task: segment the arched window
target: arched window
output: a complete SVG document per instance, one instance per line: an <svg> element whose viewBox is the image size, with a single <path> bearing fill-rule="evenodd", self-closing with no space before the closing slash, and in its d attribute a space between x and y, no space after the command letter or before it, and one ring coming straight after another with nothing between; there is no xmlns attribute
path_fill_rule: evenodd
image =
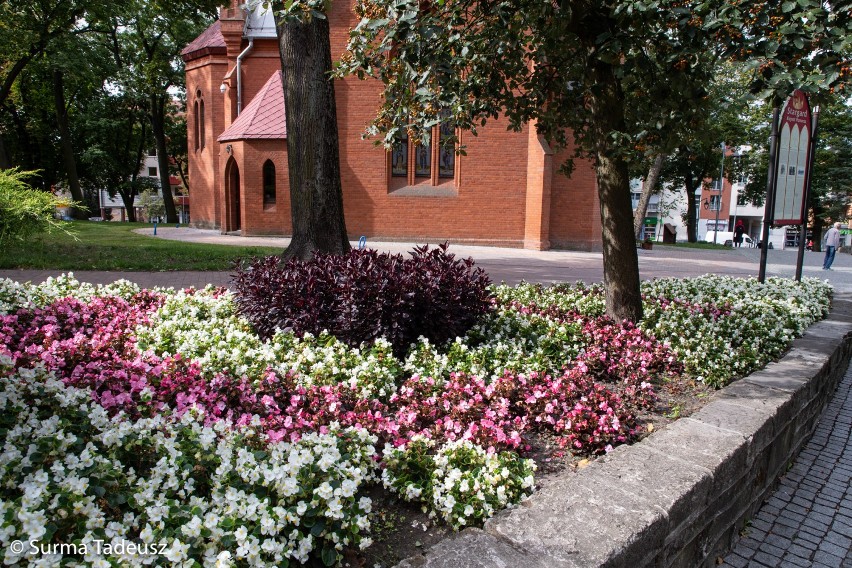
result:
<svg viewBox="0 0 852 568"><path fill-rule="evenodd" d="M199 124L201 141L200 142L200 146L202 150L205 148L206 142L205 117L205 107L203 99L201 99L200 104L200 113Z"/></svg>
<svg viewBox="0 0 852 568"><path fill-rule="evenodd" d="M276 177L275 166L271 160L267 160L263 165L263 206L273 206L276 202Z"/></svg>
<svg viewBox="0 0 852 568"><path fill-rule="evenodd" d="M194 149L198 151L200 147L199 122L199 101L196 100L194 104L193 111L193 122L194 144Z"/></svg>
<svg viewBox="0 0 852 568"><path fill-rule="evenodd" d="M195 150L203 150L206 144L205 135L205 113L204 102L202 96L202 92L199 88L196 92L196 99L194 105L194 114Z"/></svg>

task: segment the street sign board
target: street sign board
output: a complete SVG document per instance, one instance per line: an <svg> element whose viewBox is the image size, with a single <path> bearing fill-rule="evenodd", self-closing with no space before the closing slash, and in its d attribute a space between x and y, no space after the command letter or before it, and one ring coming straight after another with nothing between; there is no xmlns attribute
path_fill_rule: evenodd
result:
<svg viewBox="0 0 852 568"><path fill-rule="evenodd" d="M796 90L785 104L780 116L778 149L777 154L776 185L772 221L776 225L799 225L803 223L805 205L804 200L806 183L809 173L809 157L812 128L811 112L807 95L800 90Z"/></svg>

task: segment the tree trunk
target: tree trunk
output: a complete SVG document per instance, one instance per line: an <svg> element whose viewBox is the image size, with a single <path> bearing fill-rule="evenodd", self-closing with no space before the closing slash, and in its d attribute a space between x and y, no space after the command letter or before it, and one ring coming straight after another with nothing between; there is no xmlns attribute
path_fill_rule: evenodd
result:
<svg viewBox="0 0 852 568"><path fill-rule="evenodd" d="M593 116L592 134L594 138L596 154L595 168L599 197L602 232L603 262L606 314L618 321L625 320L636 322L642 318L642 302L634 231L628 166L620 155L612 153L609 137L614 132L625 131L623 95L610 65L598 61L593 64L592 74L599 91L589 98L589 106Z"/></svg>
<svg viewBox="0 0 852 568"><path fill-rule="evenodd" d="M85 203L76 168L76 164L68 118L66 103L64 95L64 89L63 72L59 69L53 69L53 88L55 112L59 130L59 138L63 161L65 167L72 199L81 204ZM78 219L85 219L88 215L84 209L77 207L72 207L72 215Z"/></svg>
<svg viewBox="0 0 852 568"><path fill-rule="evenodd" d="M309 21L301 22L276 18L283 78L287 132L287 141L293 234L290 245L281 255L285 258L311 259L316 252L343 254L350 250L344 215L340 169L336 106L333 81L329 76L331 65L329 23L327 19L314 17Z"/></svg>
<svg viewBox="0 0 852 568"><path fill-rule="evenodd" d="M31 48L29 52L19 59L15 63L6 73L2 85L0 85L0 105L3 105L10 94L14 83L20 73L33 58L36 54L35 48Z"/></svg>
<svg viewBox="0 0 852 568"><path fill-rule="evenodd" d="M0 132L0 170L8 169L12 167L11 162L6 151L4 142L2 132Z"/></svg>
<svg viewBox="0 0 852 568"><path fill-rule="evenodd" d="M119 194L125 207L128 222L136 222L135 208L134 206L135 196L133 192L133 185L131 185L128 190L119 190Z"/></svg>
<svg viewBox="0 0 852 568"><path fill-rule="evenodd" d="M186 170L186 164L181 160L176 159L175 164L176 168L186 192L189 193L189 188L188 173Z"/></svg>
<svg viewBox="0 0 852 568"><path fill-rule="evenodd" d="M654 161L650 168L642 187L642 191L640 197L634 217L634 233L637 240L641 238L642 230L650 198L654 191L659 179L666 156L663 152L656 156Z"/></svg>
<svg viewBox="0 0 852 568"><path fill-rule="evenodd" d="M150 107L148 112L157 151L158 172L166 214L166 223L175 224L179 221L171 190L165 130L165 111L168 95L151 95L149 99Z"/></svg>
<svg viewBox="0 0 852 568"><path fill-rule="evenodd" d="M686 195L687 211L687 238L688 242L693 243L697 242L697 224L698 218L697 213L699 205L700 196L695 195L695 192L697 184L690 168L686 166L681 173L683 176ZM684 153L686 151L682 149L681 152Z"/></svg>

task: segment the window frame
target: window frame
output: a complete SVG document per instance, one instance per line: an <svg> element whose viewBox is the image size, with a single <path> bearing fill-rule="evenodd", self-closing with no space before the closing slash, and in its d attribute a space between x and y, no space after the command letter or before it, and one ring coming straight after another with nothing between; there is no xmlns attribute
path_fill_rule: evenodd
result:
<svg viewBox="0 0 852 568"><path fill-rule="evenodd" d="M460 161L456 149L461 143L461 129L455 128L454 132L457 139L455 146L447 151L452 152L453 162L453 176L441 172L441 161L443 148L440 143L442 123L431 128L428 150L429 160L429 175L418 174L418 150L423 147L418 140L413 140L408 136L397 142L386 152L387 178L390 192L406 188L426 188L457 189L460 171ZM394 171L394 162L397 157L403 157L405 161L406 173L402 174ZM400 146L405 145L404 151L400 152ZM433 144L434 140L438 140L439 144Z"/></svg>
<svg viewBox="0 0 852 568"><path fill-rule="evenodd" d="M262 165L261 171L262 183L262 201L263 209L266 210L274 209L276 207L277 199L277 184L276 180L277 172L275 164L271 159L266 159ZM268 185L267 181L271 181L272 190L271 195L271 199L268 199L268 195L267 191ZM271 167L271 180L268 177L270 170L266 169L269 165Z"/></svg>
<svg viewBox="0 0 852 568"><path fill-rule="evenodd" d="M721 194L716 195L711 195L709 203L709 211L721 211L722 207L722 203ZM716 205L714 208L714 202L715 201Z"/></svg>

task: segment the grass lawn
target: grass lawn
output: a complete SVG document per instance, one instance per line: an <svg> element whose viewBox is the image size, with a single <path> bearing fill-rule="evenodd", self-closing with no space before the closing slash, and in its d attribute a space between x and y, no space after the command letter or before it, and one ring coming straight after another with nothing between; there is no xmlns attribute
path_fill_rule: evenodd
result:
<svg viewBox="0 0 852 568"><path fill-rule="evenodd" d="M233 262L236 258L280 254L281 248L199 244L167 240L135 234L133 230L154 225L139 223L120 223L79 221L67 223L68 227L75 235L76 239L61 232L41 235L20 243L14 242L0 250L0 269L21 268L75 270L118 270L141 271L206 270L230 270Z"/></svg>

